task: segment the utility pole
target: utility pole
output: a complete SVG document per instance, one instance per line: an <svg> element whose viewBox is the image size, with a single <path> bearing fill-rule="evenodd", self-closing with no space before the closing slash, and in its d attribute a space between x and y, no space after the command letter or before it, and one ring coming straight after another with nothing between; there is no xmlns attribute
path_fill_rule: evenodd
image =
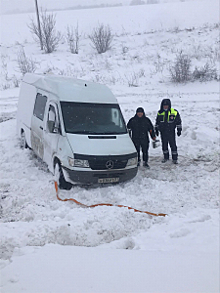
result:
<svg viewBox="0 0 220 293"><path fill-rule="evenodd" d="M41 50L43 50L43 46L42 37L41 29L40 20L39 13L37 0L35 0L36 11L37 15L38 28L39 32L39 36L40 42Z"/></svg>

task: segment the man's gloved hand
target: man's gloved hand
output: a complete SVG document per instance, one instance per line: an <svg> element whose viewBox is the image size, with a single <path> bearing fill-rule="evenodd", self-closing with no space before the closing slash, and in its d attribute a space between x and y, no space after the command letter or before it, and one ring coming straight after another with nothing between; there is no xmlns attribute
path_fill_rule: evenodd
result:
<svg viewBox="0 0 220 293"><path fill-rule="evenodd" d="M177 131L177 136L179 137L181 134L181 130L179 128Z"/></svg>
<svg viewBox="0 0 220 293"><path fill-rule="evenodd" d="M157 128L155 131L157 137L158 135L159 137L159 132Z"/></svg>

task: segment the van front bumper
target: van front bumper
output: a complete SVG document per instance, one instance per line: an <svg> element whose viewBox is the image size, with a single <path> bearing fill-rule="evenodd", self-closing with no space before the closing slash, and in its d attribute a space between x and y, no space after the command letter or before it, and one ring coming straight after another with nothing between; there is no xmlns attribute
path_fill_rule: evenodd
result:
<svg viewBox="0 0 220 293"><path fill-rule="evenodd" d="M71 170L65 167L62 167L64 171L65 180L71 183L88 184L100 184L98 179L113 178L119 178L118 183L123 182L129 180L130 180L136 176L138 168L137 167L133 168L120 170L102 171L79 171ZM67 173L67 176L65 176L65 173Z"/></svg>

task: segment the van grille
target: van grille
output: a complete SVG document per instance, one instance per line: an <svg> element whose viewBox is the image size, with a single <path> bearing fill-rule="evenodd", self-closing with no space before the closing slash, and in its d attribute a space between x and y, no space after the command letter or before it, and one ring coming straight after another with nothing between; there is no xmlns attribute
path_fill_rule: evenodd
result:
<svg viewBox="0 0 220 293"><path fill-rule="evenodd" d="M111 160L89 160L89 164L91 169L94 170L107 170L122 169L126 167L127 163L128 160L113 160L109 159Z"/></svg>
<svg viewBox="0 0 220 293"><path fill-rule="evenodd" d="M108 171L119 169L124 169L126 166L129 159L138 157L136 152L134 153L127 154L121 155L112 155L104 156L90 155L80 154L74 153L74 158L77 159L84 160L88 160L90 168L93 170L110 170Z"/></svg>

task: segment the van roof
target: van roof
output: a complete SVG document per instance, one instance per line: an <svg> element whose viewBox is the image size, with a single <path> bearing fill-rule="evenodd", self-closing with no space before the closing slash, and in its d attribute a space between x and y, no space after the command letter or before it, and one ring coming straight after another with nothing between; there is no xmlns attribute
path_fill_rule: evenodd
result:
<svg viewBox="0 0 220 293"><path fill-rule="evenodd" d="M62 101L92 103L105 103L114 104L118 102L115 97L108 87L104 85L83 80L71 78L72 77L65 77L57 75L43 75L30 73L26 73L24 77L23 82L30 84L34 86L39 89L49 92L55 95L58 100Z"/></svg>

